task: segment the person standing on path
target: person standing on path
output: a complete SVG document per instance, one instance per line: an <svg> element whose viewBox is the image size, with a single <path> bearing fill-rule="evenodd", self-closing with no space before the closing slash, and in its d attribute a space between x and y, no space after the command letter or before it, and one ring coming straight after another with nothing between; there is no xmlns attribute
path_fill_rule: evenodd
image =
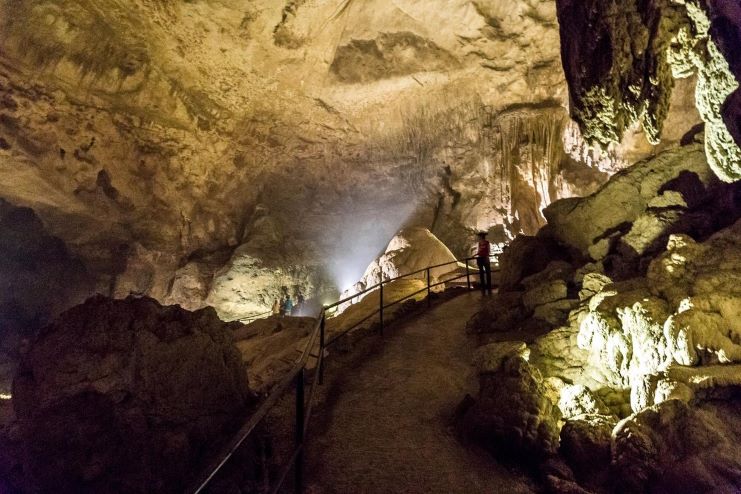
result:
<svg viewBox="0 0 741 494"><path fill-rule="evenodd" d="M291 299L290 295L287 295L287 296L284 303L283 310L283 314L286 316L291 316L292 314L293 306L293 302Z"/></svg>
<svg viewBox="0 0 741 494"><path fill-rule="evenodd" d="M491 294L492 292L490 255L491 251L490 241L486 240L487 232L480 232L478 235L479 239L476 256L477 264L479 269L480 281L480 287L482 294Z"/></svg>

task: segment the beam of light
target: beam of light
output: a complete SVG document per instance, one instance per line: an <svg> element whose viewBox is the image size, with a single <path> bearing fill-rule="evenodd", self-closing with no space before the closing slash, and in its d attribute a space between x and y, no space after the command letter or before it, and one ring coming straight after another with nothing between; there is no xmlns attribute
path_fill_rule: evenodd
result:
<svg viewBox="0 0 741 494"><path fill-rule="evenodd" d="M406 223L416 208L413 202L394 204L386 207L375 205L367 209L350 213L335 222L330 229L333 241L327 253L328 264L327 271L341 293L353 286L363 275L369 264L383 252L391 239Z"/></svg>

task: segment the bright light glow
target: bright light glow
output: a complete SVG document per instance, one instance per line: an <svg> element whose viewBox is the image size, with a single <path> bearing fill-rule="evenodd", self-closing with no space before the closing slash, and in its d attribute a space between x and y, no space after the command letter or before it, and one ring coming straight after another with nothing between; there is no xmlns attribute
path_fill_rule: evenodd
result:
<svg viewBox="0 0 741 494"><path fill-rule="evenodd" d="M341 293L352 287L363 275L368 265L384 251L388 243L404 225L412 214L415 208L413 201L402 204L395 204L380 208L376 205L356 205L363 210L348 211L346 216L335 221L328 229L326 233L328 239L332 239L332 244L326 258L331 262L326 268Z"/></svg>
<svg viewBox="0 0 741 494"><path fill-rule="evenodd" d="M0 400L11 400L12 398L13 397L9 394L0 393Z"/></svg>

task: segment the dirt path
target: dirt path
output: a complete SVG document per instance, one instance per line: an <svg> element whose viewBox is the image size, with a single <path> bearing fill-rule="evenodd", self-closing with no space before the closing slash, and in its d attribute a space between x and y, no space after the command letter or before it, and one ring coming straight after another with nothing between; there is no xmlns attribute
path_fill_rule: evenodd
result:
<svg viewBox="0 0 741 494"><path fill-rule="evenodd" d="M487 454L459 443L452 429L451 419L456 407L466 393L477 394L477 380L471 363L475 340L464 332L465 323L476 310L480 299L479 294L466 294L446 302L409 322L401 323L390 329L385 341L353 368L333 368L329 392L330 400L313 419L313 430L309 444L306 473L310 492L326 494L457 493L532 493L532 488L525 478L500 466Z"/></svg>

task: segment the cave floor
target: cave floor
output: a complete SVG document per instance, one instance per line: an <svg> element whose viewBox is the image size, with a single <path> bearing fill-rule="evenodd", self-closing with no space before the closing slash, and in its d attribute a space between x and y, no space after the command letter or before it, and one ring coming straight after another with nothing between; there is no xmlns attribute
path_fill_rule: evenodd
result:
<svg viewBox="0 0 741 494"><path fill-rule="evenodd" d="M353 359L330 358L325 398L313 415L307 451L306 476L310 493L518 493L533 492L535 488L525 475L499 465L493 457L471 445L463 445L454 433L453 420L456 408L466 394L476 395L478 386L472 358L476 346L474 337L465 333L465 324L478 309L482 296L476 292L455 297L412 319L393 325L383 339L372 336L369 348L352 350Z"/></svg>

